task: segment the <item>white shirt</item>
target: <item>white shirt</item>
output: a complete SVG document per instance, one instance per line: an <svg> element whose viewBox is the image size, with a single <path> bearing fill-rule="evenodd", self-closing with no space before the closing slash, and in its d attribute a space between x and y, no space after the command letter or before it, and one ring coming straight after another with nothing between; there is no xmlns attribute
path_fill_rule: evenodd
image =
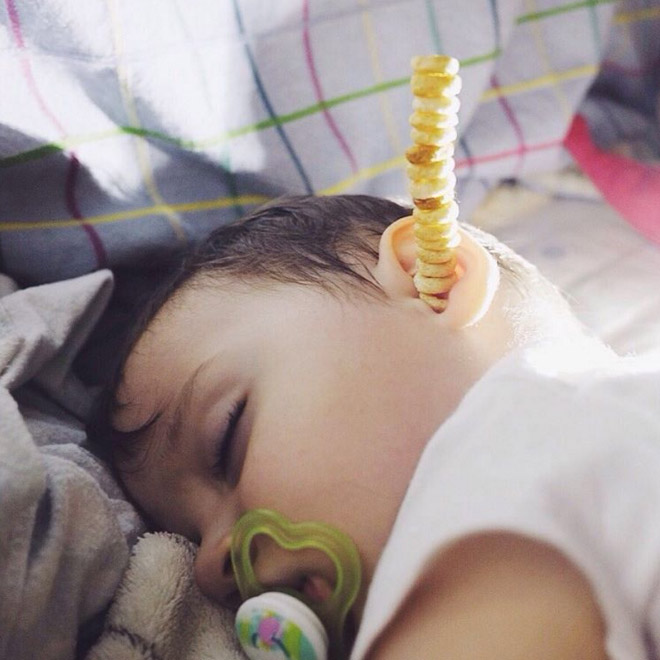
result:
<svg viewBox="0 0 660 660"><path fill-rule="evenodd" d="M587 366L579 353L548 354L546 349L528 349L505 358L471 389L453 415L436 432L423 453L374 576L351 660L360 660L397 611L422 572L425 563L443 547L473 533L498 530L522 534L550 544L574 562L589 581L606 623L606 647L610 660L660 659L660 636L660 361L649 365L649 359L612 358Z"/></svg>

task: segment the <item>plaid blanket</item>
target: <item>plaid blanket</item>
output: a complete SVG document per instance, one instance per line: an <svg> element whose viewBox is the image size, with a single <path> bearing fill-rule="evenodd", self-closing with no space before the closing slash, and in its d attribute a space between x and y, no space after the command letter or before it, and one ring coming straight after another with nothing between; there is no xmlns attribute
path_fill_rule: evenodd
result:
<svg viewBox="0 0 660 660"><path fill-rule="evenodd" d="M360 192L391 196L406 196L402 154L408 143L410 56L428 52L449 52L461 61L464 82L457 153L458 195L466 221L485 192L502 179L556 170L571 160L562 143L578 110L583 107L605 150L618 140L636 139L657 157L657 122L651 111L657 85L651 86L659 41L653 37L660 14L659 0L224 0L133 2L126 0L0 0L0 268L25 286L79 275L102 267L152 269L213 228L278 194ZM632 88L641 93L643 104L627 94ZM585 105L585 97L600 70L601 75Z"/></svg>

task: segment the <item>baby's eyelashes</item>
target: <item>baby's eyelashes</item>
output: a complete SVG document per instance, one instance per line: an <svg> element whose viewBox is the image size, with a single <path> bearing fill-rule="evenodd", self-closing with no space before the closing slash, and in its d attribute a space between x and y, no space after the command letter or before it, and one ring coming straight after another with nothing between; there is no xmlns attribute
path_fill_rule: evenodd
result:
<svg viewBox="0 0 660 660"><path fill-rule="evenodd" d="M237 431L247 404L247 396L235 402L228 415L223 429L219 435L219 439L214 449L214 459L212 470L215 477L220 479L232 488L236 486L239 480L245 450L238 447Z"/></svg>

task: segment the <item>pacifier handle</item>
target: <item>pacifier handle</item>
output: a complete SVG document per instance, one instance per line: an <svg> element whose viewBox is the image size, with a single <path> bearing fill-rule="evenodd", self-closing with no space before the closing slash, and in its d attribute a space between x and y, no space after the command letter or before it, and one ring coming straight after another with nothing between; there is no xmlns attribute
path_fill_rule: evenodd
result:
<svg viewBox="0 0 660 660"><path fill-rule="evenodd" d="M279 592L266 592L245 601L238 610L235 622L236 633L243 649L249 660L276 660L276 658L285 658L289 660L327 660L328 652L328 636L320 620L313 611L295 597Z"/></svg>

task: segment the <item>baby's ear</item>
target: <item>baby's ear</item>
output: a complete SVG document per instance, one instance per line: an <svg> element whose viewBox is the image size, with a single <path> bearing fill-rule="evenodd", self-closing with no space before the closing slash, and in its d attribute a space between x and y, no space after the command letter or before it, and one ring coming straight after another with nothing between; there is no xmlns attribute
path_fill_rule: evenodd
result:
<svg viewBox="0 0 660 660"><path fill-rule="evenodd" d="M488 310L499 284L499 270L495 260L479 242L464 230L459 230L461 241L456 249L458 281L454 285L449 294L448 305L442 313L437 314L419 299L413 281L416 265L416 248L413 230L414 221L411 215L400 219L391 224L381 236L379 247L379 259L374 273L380 285L390 298L413 298L431 313L436 314L438 323L448 328L458 329L472 325L481 319Z"/></svg>
<svg viewBox="0 0 660 660"><path fill-rule="evenodd" d="M388 226L381 236L379 246L379 257L375 272L376 278L383 289L391 298L402 297L417 297L417 293L412 279L415 271L416 251L413 229L414 221L412 215L398 219Z"/></svg>

